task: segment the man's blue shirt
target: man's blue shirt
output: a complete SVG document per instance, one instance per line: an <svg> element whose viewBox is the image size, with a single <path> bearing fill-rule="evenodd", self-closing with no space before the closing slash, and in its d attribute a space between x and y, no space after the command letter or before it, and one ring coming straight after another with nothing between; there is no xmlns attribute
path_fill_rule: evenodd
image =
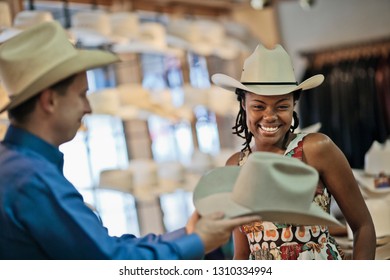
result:
<svg viewBox="0 0 390 280"><path fill-rule="evenodd" d="M202 259L204 252L204 247L198 235L194 234L187 235L183 229L160 236L150 234L140 238L127 234L117 237L109 236L107 229L103 226L95 214L85 204L81 195L76 189L63 175L63 155L58 148L50 144L28 132L11 125L0 145L0 259L141 259Z"/></svg>

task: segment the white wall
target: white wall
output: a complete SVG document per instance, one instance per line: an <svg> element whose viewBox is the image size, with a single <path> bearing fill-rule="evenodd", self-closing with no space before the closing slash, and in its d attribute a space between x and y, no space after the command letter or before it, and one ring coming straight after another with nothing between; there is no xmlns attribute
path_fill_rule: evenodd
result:
<svg viewBox="0 0 390 280"><path fill-rule="evenodd" d="M296 75L299 82L304 70L306 61L298 55L300 51L321 49L340 45L351 44L355 42L368 42L375 39L390 38L390 0L316 0L313 9L309 10L303 10L300 6L298 1L280 1L277 7L278 21L280 31L281 43L292 57L295 68Z"/></svg>

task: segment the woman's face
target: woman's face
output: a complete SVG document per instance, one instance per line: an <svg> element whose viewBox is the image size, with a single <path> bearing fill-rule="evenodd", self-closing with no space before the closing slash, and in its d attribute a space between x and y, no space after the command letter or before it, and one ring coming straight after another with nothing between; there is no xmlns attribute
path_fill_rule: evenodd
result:
<svg viewBox="0 0 390 280"><path fill-rule="evenodd" d="M253 135L257 144L273 145L282 146L283 140L292 123L294 106L294 101L292 93L276 96L263 96L247 92L245 95L245 101L242 105L246 113L247 123L248 129Z"/></svg>

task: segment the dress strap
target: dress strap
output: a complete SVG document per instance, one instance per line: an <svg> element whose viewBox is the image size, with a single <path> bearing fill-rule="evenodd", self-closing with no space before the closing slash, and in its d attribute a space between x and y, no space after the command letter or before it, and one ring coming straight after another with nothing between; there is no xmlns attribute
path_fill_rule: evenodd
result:
<svg viewBox="0 0 390 280"><path fill-rule="evenodd" d="M297 133L295 138L291 141L287 147L286 151L285 151L284 155L287 155L293 150L297 147L298 147L299 142L301 142L304 137L307 136L307 133Z"/></svg>
<svg viewBox="0 0 390 280"><path fill-rule="evenodd" d="M244 165L246 161L248 156L249 156L249 150L247 149L245 150L240 152L238 164L238 166L240 166Z"/></svg>

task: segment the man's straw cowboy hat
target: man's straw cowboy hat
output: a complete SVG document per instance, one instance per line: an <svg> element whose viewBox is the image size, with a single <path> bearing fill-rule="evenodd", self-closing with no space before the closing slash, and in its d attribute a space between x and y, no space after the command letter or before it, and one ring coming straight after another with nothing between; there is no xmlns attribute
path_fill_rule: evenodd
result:
<svg viewBox="0 0 390 280"><path fill-rule="evenodd" d="M16 36L8 40L0 46L0 79L10 98L10 102L1 108L0 112L14 108L37 94L43 90L72 75L84 71L119 61L119 58L114 54L97 50L81 50L77 49L71 44L67 33L58 22L52 21L39 24L22 32Z"/></svg>

